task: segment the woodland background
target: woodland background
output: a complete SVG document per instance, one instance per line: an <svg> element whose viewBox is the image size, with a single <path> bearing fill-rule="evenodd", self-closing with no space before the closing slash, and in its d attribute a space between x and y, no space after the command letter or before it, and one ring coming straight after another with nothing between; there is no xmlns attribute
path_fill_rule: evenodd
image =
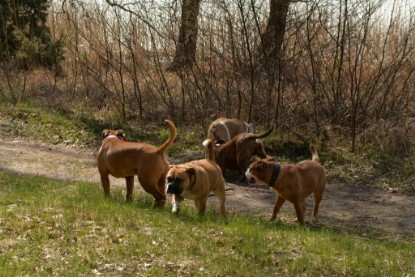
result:
<svg viewBox="0 0 415 277"><path fill-rule="evenodd" d="M101 122L136 123L140 124L161 123L164 118L172 118L177 125L206 130L210 122L218 116L237 117L252 123L259 129L274 126L280 135L304 142L317 141L323 145L334 141L355 152L367 147L384 151L393 156L405 156L411 153L415 114L414 100L415 96L415 9L410 0L321 0L299 1L277 0L211 0L85 1L9 0L0 3L0 101L15 105L26 102L36 101L52 108L67 110Z"/></svg>

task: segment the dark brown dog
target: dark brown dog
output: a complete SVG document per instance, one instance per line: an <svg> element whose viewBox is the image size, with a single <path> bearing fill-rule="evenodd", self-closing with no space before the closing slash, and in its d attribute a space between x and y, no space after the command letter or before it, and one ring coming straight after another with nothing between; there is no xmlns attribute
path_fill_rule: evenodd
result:
<svg viewBox="0 0 415 277"><path fill-rule="evenodd" d="M225 118L221 117L212 122L208 130L207 138L214 140L220 140L226 142L230 141L234 137L239 134L244 133L254 133L253 126L251 123L242 122L242 121L236 118Z"/></svg>
<svg viewBox="0 0 415 277"><path fill-rule="evenodd" d="M166 198L165 189L165 180L169 169L169 165L164 155L165 151L172 143L176 137L176 129L173 122L169 120L165 120L169 128L170 136L168 140L159 148L149 144L136 142L129 142L125 141L125 136L122 131L106 130L103 131L103 141L97 156L98 169L100 174L105 196L110 196L110 187L109 174L117 178L125 178L127 187L126 200L131 202L132 198L134 183L134 176L137 175L140 183L144 190L154 196L155 200L155 206L164 206Z"/></svg>
<svg viewBox="0 0 415 277"><path fill-rule="evenodd" d="M225 173L226 169L238 170L242 176L241 181L245 181L245 172L249 165L252 157L256 155L261 158L266 158L267 156L264 148L263 143L260 139L268 136L272 132L273 128L272 128L265 133L261 135L249 133L243 133L237 135L228 142L221 144L220 140L215 142L219 144L214 150L216 163L220 166L223 174Z"/></svg>
<svg viewBox="0 0 415 277"><path fill-rule="evenodd" d="M278 194L276 203L273 210L271 220L275 219L280 209L286 200L290 201L294 205L299 223L303 224L306 208L306 204L305 200L312 192L314 195L313 222L317 222L319 205L322 199L326 184L325 168L320 164L318 154L314 146L310 144L310 150L312 154L312 160L301 161L299 164L290 164L280 165L270 158L256 161L251 164L246 172L246 176L248 180L267 184L273 188Z"/></svg>
<svg viewBox="0 0 415 277"><path fill-rule="evenodd" d="M218 197L221 215L225 217L225 182L222 175L221 170L218 165L214 162L214 157L213 150L214 144L212 140L209 139L204 141L203 145L205 146L207 154L207 159L198 160L178 165L171 165L167 178L168 185L167 188L167 193L172 194L173 212L178 212L179 208L180 202L186 199L194 200L194 202L199 211L199 215L205 212L209 195L212 190L217 197Z"/></svg>

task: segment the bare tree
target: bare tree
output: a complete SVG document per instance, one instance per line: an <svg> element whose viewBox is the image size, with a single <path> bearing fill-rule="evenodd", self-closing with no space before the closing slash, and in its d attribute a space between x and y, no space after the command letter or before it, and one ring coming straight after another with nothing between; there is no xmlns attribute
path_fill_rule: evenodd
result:
<svg viewBox="0 0 415 277"><path fill-rule="evenodd" d="M201 0L183 0L181 21L179 35L178 40L176 46L176 51L175 56L172 63L169 68L170 70L175 71L181 69L190 68L193 64L195 60L198 30L198 19L199 11Z"/></svg>
<svg viewBox="0 0 415 277"><path fill-rule="evenodd" d="M270 81L272 85L276 78L276 74L278 66L281 61L281 48L283 43L286 27L287 16L290 2L290 0L270 0L269 6L270 4L269 14L265 31L261 35L261 43L260 48L258 52L260 55L259 63L264 67Z"/></svg>
<svg viewBox="0 0 415 277"><path fill-rule="evenodd" d="M129 121L138 117L142 123L154 121L162 117L177 119L180 124L197 124L203 127L215 116L236 116L263 126L271 124L278 127L280 132L294 136L304 142L315 140L327 130L334 130L350 144L352 150L357 150L362 141L362 135L370 135L370 127L391 120L400 123L399 118L410 117L415 109L413 92L415 71L414 12L402 6L402 0L392 1L395 7L386 21L381 9L384 0L343 0L335 1L317 0L294 3L288 0L239 0L235 1L219 0L190 1L168 0L130 1L107 0L108 6L99 1L74 1L65 1L66 12L53 22L63 25L53 29L68 36L68 54L66 62L64 86L56 83L57 91L69 91L71 100L83 99L88 111L96 111L102 117ZM24 94L29 96L33 87L33 79L29 76ZM8 94L7 82L0 83L0 98ZM0 72L0 79L8 79L3 68Z"/></svg>

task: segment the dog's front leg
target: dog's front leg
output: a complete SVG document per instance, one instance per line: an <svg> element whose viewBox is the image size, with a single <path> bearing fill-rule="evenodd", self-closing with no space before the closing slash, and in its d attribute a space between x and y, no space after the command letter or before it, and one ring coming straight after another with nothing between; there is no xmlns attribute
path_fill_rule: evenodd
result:
<svg viewBox="0 0 415 277"><path fill-rule="evenodd" d="M172 197L172 212L174 213L178 213L180 210L180 204L183 200L183 198L181 196L173 194Z"/></svg>
<svg viewBox="0 0 415 277"><path fill-rule="evenodd" d="M277 199L276 204L275 204L272 215L270 220L272 221L275 220L276 217L280 209L285 202L286 200L280 196L278 194Z"/></svg>
<svg viewBox="0 0 415 277"><path fill-rule="evenodd" d="M237 165L239 169L239 172L241 176L239 181L242 183L243 182L247 182L247 180L245 174L245 173L248 168L249 164L247 160L243 159L244 158L238 155L237 158Z"/></svg>

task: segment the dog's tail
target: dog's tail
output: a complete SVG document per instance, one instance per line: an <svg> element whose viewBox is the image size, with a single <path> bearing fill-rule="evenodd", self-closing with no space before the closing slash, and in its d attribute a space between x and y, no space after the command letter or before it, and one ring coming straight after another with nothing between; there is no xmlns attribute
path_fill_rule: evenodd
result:
<svg viewBox="0 0 415 277"><path fill-rule="evenodd" d="M314 145L312 144L310 144L310 149L312 156L312 160L316 162L320 163L320 160L316 149Z"/></svg>
<svg viewBox="0 0 415 277"><path fill-rule="evenodd" d="M272 126L271 129L269 129L266 133L259 135L255 135L254 137L255 139L264 138L271 134L274 128Z"/></svg>
<svg viewBox="0 0 415 277"><path fill-rule="evenodd" d="M170 135L167 141L161 146L160 147L157 152L161 154L163 154L170 145L172 144L175 139L177 135L176 127L172 121L166 119L165 121L169 128L170 134Z"/></svg>
<svg viewBox="0 0 415 277"><path fill-rule="evenodd" d="M203 141L203 146L205 147L206 151L206 159L213 161L215 161L214 148L214 141L211 139L205 139L207 140Z"/></svg>

